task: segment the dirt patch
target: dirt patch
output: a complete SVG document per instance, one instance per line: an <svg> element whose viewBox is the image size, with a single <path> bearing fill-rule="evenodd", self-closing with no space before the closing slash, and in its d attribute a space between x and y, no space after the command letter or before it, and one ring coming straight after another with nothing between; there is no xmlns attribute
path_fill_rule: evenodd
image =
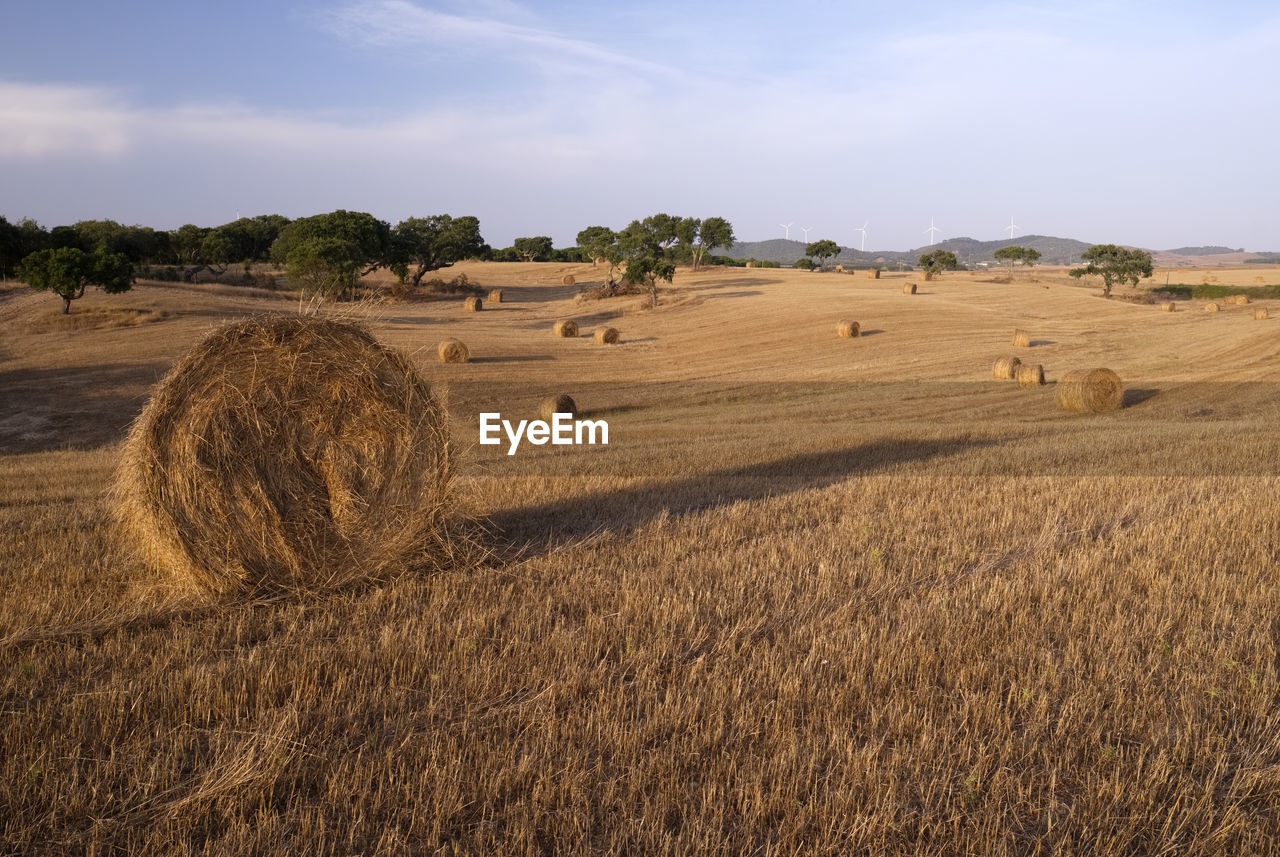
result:
<svg viewBox="0 0 1280 857"><path fill-rule="evenodd" d="M168 312L160 310L133 308L98 308L76 311L73 306L72 313L64 314L59 310L46 311L25 322L22 327L25 332L36 333L110 329L137 326L161 321L171 316Z"/></svg>

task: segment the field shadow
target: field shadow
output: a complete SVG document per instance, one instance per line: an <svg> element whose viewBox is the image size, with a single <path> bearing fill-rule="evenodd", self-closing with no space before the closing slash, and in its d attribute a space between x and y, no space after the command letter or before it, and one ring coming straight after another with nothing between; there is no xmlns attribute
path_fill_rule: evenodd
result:
<svg viewBox="0 0 1280 857"><path fill-rule="evenodd" d="M995 441L964 436L938 440L880 439L856 446L821 452L797 454L778 459L615 491L601 492L527 507L504 510L489 516L485 525L509 551L547 550L569 538L623 531L646 524L661 516L678 518L747 501L765 499L836 484L847 479L901 465L956 454L969 449L994 445Z"/></svg>
<svg viewBox="0 0 1280 857"><path fill-rule="evenodd" d="M1029 343L1029 347L1047 346L1057 344L1057 341L1053 340L1046 340L1042 339L1040 340L1033 340Z"/></svg>
<svg viewBox="0 0 1280 857"><path fill-rule="evenodd" d="M861 330L859 333L859 337L864 337L877 335L886 332L882 329L871 329L867 330Z"/></svg>
<svg viewBox="0 0 1280 857"><path fill-rule="evenodd" d="M540 354L536 355L520 355L477 357L471 357L469 363L514 363L537 362L551 361L555 359L553 355L545 354Z"/></svg>
<svg viewBox="0 0 1280 857"><path fill-rule="evenodd" d="M1161 391L1153 388L1135 388L1125 390L1123 395L1122 406L1126 408L1134 407L1143 403L1156 396Z"/></svg>
<svg viewBox="0 0 1280 857"><path fill-rule="evenodd" d="M706 295L707 299L716 299L739 298L758 296L764 293L759 290L741 290L718 294Z"/></svg>

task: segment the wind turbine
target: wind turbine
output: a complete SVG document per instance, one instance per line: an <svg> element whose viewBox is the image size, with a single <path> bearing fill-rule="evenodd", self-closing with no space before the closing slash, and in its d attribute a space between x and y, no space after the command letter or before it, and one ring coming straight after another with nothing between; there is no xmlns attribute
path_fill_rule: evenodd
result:
<svg viewBox="0 0 1280 857"><path fill-rule="evenodd" d="M815 227L809 226L811 227L801 227L804 234L804 240L807 245L808 242L808 237L807 239L808 233Z"/></svg>
<svg viewBox="0 0 1280 857"><path fill-rule="evenodd" d="M865 221L863 227L859 227L854 230L861 233L860 252L865 252L865 242L867 231L867 226L869 225L869 221Z"/></svg>
<svg viewBox="0 0 1280 857"><path fill-rule="evenodd" d="M785 231L785 239L789 241L789 231L794 222L786 224L779 224Z"/></svg>
<svg viewBox="0 0 1280 857"><path fill-rule="evenodd" d="M1014 236L1014 230L1018 228L1014 223L1013 217L1011 216L1010 224L1005 228L1010 232L1009 237L1011 241Z"/></svg>
<svg viewBox="0 0 1280 857"><path fill-rule="evenodd" d="M930 235L929 247L936 243L933 234L940 230L934 225L934 219L931 215L930 227L923 231Z"/></svg>

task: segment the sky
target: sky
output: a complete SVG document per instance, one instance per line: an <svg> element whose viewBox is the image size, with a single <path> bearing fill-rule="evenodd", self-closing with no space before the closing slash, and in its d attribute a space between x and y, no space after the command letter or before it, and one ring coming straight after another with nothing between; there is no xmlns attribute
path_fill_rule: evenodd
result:
<svg viewBox="0 0 1280 857"><path fill-rule="evenodd" d="M0 2L0 215L55 225L100 218L167 229L267 213L298 217L341 208L366 211L389 222L430 214L475 215L489 244L504 248L518 236L550 235L558 247L574 245L577 231L596 224L617 228L654 213L729 219L740 241L780 238L830 240L865 249L903 250L926 245L931 220L938 240L964 236L986 240L1034 233L1159 249L1211 244L1280 251L1280 174L1275 157L1280 136L1280 7L1272 2L913 2L517 2L513 0L335 0L331 2Z"/></svg>

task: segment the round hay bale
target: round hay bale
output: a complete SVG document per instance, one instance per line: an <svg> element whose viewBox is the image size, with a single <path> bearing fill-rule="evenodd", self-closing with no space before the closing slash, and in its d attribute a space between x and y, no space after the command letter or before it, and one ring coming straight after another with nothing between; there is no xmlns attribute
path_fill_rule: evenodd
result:
<svg viewBox="0 0 1280 857"><path fill-rule="evenodd" d="M503 293L501 289L496 288L490 290L486 298L489 303L503 303Z"/></svg>
<svg viewBox="0 0 1280 857"><path fill-rule="evenodd" d="M1233 302L1237 305L1248 305L1250 302L1250 296L1242 294L1240 295L1236 295Z"/></svg>
<svg viewBox="0 0 1280 857"><path fill-rule="evenodd" d="M577 337L579 332L577 323L572 320L560 320L555 323L553 328L555 335L559 337L570 338Z"/></svg>
<svg viewBox="0 0 1280 857"><path fill-rule="evenodd" d="M1028 388L1039 386L1045 383L1043 368L1040 364L1021 364L1016 367L1014 378L1019 387Z"/></svg>
<svg viewBox="0 0 1280 857"><path fill-rule="evenodd" d="M216 595L322 590L389 578L407 567L442 567L447 545L444 526L448 472L447 414L409 361L355 325L324 319L276 316L254 318L221 327L198 344L169 371L128 433L116 479L113 505L126 534L136 542L149 565L181 585Z"/></svg>
<svg viewBox="0 0 1280 857"><path fill-rule="evenodd" d="M923 279L926 281L932 281L935 277L934 273L930 271L925 271Z"/></svg>
<svg viewBox="0 0 1280 857"><path fill-rule="evenodd" d="M449 363L465 363L469 361L469 350L465 344L455 339L448 339L439 343L437 351L440 362Z"/></svg>
<svg viewBox="0 0 1280 857"><path fill-rule="evenodd" d="M903 286L903 294L913 295L917 293L917 283L908 283Z"/></svg>
<svg viewBox="0 0 1280 857"><path fill-rule="evenodd" d="M1176 312L1176 305L1173 301L1168 301L1161 304L1161 310L1165 312Z"/></svg>
<svg viewBox="0 0 1280 857"><path fill-rule="evenodd" d="M478 312L482 310L483 304L481 298L474 296L468 297L464 300L464 307L467 312Z"/></svg>
<svg viewBox="0 0 1280 857"><path fill-rule="evenodd" d="M1010 380L1014 379L1016 371L1021 362L1019 357L1012 355L1008 355L999 358L993 363L992 372L993 378L1001 380Z"/></svg>
<svg viewBox="0 0 1280 857"><path fill-rule="evenodd" d="M880 269L869 269L867 273L868 278L873 279L878 279L881 277L881 273Z"/></svg>
<svg viewBox="0 0 1280 857"><path fill-rule="evenodd" d="M1268 310L1264 307L1259 307L1254 310L1253 316L1255 320L1266 320L1268 317Z"/></svg>
<svg viewBox="0 0 1280 857"><path fill-rule="evenodd" d="M541 402L539 410L540 418L544 421L550 423L556 413L566 413L576 417L578 411L577 406L573 398L566 394L561 394L557 396L544 398Z"/></svg>
<svg viewBox="0 0 1280 857"><path fill-rule="evenodd" d="M745 267L748 268L753 268L755 267L755 263L751 261L749 261L745 263Z"/></svg>
<svg viewBox="0 0 1280 857"><path fill-rule="evenodd" d="M1016 328L1012 336L1011 344L1016 347L1030 347L1031 343L1030 335L1026 331Z"/></svg>
<svg viewBox="0 0 1280 857"><path fill-rule="evenodd" d="M562 284L566 286L572 286L576 284L576 278L571 274L566 274L562 279Z"/></svg>
<svg viewBox="0 0 1280 857"><path fill-rule="evenodd" d="M851 320L839 320L837 327L837 336L844 338L856 338L860 336L860 327L859 322Z"/></svg>
<svg viewBox="0 0 1280 857"><path fill-rule="evenodd" d="M1072 370L1065 373L1059 381L1055 390L1055 399L1060 409L1081 413L1104 413L1117 410L1123 402L1123 384L1118 375L1109 369L1101 368L1085 370Z"/></svg>
<svg viewBox="0 0 1280 857"><path fill-rule="evenodd" d="M1219 312L1220 308L1218 304L1214 302L1210 302L1205 305L1204 310L1207 312Z"/></svg>
<svg viewBox="0 0 1280 857"><path fill-rule="evenodd" d="M835 267L835 271L838 272L844 272L845 270L844 266L841 264L837 264Z"/></svg>
<svg viewBox="0 0 1280 857"><path fill-rule="evenodd" d="M594 339L597 344L617 344L620 340L620 333L616 328L610 327L605 327L594 330Z"/></svg>

